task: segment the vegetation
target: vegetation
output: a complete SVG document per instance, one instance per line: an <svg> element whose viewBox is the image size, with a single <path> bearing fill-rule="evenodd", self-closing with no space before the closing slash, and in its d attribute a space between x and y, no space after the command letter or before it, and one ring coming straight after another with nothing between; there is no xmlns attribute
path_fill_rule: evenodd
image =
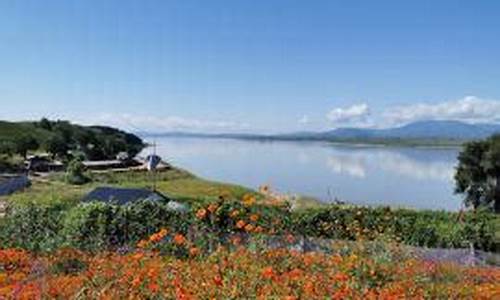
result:
<svg viewBox="0 0 500 300"><path fill-rule="evenodd" d="M355 299L451 299L468 298L495 299L500 293L500 269L488 267L466 267L451 263L435 263L413 258L405 251L396 245L359 243L355 244L333 243L327 253L315 252L303 253L285 248L272 249L259 242L260 233L251 233L255 240L245 244L239 236L233 236L228 243L208 252L199 246L199 241L169 228L163 228L138 243L134 249L124 249L114 252L89 253L67 248L42 256L19 249L0 249L0 297L25 299L56 298L120 299L125 298L150 299ZM290 237L287 242L292 245L295 241Z"/></svg>
<svg viewBox="0 0 500 300"><path fill-rule="evenodd" d="M66 179L68 183L75 185L81 185L86 183L90 181L89 177L85 175L85 168L81 160L77 158L74 158L68 165L66 172Z"/></svg>
<svg viewBox="0 0 500 300"><path fill-rule="evenodd" d="M472 243L476 249L495 250L499 243L495 239L497 216L486 212L471 212L460 215L456 213L440 212L419 212L407 210L392 210L388 208L372 208L329 206L315 209L292 211L287 204L274 199L265 198L259 200L251 194L246 194L241 201L227 199L220 197L217 201L192 203L190 213L181 214L171 210L164 202L140 202L122 206L99 203L68 205L60 203L50 205L24 204L13 205L0 226L0 241L2 245L27 249L33 251L48 251L67 246L84 250L113 250L125 246L131 246L146 236L166 226L184 234L213 238L214 243L224 238L226 234L249 233L266 233L270 235L287 235L324 238L338 240L365 241L388 240L414 246L457 248L469 247Z"/></svg>
<svg viewBox="0 0 500 300"><path fill-rule="evenodd" d="M465 204L474 208L485 206L491 209L497 213L500 213L500 135L497 135L483 141L477 141L466 144L463 150L458 157L459 163L455 177L456 183L456 192L465 194Z"/></svg>
<svg viewBox="0 0 500 300"><path fill-rule="evenodd" d="M290 205L290 198L275 194L266 186L256 192L237 186L204 181L185 171L173 168L156 174L156 190L190 204L190 210L185 213L173 211L165 202L141 201L122 206L100 203L79 203L81 197L96 186L105 185L143 188L151 184L153 175L145 172L114 172L82 173L77 160L71 163L70 172L90 177L91 181L81 185L68 184L68 174L55 174L44 180L35 180L28 191L8 196L9 208L0 223L0 298L96 298L191 299L210 298L281 299L364 298L368 299L391 298L495 298L500 292L498 267L468 267L451 263L424 261L405 245L452 248L473 245L477 249L498 251L498 216L481 209L462 213L358 207L337 205L314 205L313 200L304 205ZM319 251L306 253L296 251L305 239L317 243Z"/></svg>
<svg viewBox="0 0 500 300"><path fill-rule="evenodd" d="M138 137L134 135L114 128L99 126L83 126L72 124L67 121L50 121L45 118L38 122L10 122L0 121L0 153L6 155L18 154L24 157L30 151L45 151L49 153L53 156L65 159L78 153L83 154L88 160L114 159L119 152L127 152L131 158L141 151L145 146L142 140Z"/></svg>

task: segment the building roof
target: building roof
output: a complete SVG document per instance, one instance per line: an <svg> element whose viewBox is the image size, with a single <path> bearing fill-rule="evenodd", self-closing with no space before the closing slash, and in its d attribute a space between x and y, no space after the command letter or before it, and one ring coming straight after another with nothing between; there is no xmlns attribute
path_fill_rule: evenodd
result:
<svg viewBox="0 0 500 300"><path fill-rule="evenodd" d="M152 201L169 200L168 198L157 192L152 191L145 189L122 188L106 187L98 187L86 195L82 200L84 202L97 201L122 205L132 202L140 200L150 200Z"/></svg>
<svg viewBox="0 0 500 300"><path fill-rule="evenodd" d="M27 176L25 175L21 175L23 176L19 176L13 177L0 179L0 196L5 196L21 190L29 186L30 182Z"/></svg>

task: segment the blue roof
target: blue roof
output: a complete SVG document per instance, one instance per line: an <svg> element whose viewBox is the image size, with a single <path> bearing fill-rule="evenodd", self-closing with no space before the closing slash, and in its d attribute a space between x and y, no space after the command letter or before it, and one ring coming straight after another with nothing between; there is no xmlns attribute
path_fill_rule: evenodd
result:
<svg viewBox="0 0 500 300"><path fill-rule="evenodd" d="M168 200L168 198L164 196L159 193L144 189L121 188L107 187L98 187L86 195L82 200L83 202L97 201L122 205L132 202L140 200L152 200L150 201Z"/></svg>
<svg viewBox="0 0 500 300"><path fill-rule="evenodd" d="M27 176L23 175L24 176L19 176L6 179L7 180L0 181L0 196L5 196L21 190L29 186L30 182Z"/></svg>

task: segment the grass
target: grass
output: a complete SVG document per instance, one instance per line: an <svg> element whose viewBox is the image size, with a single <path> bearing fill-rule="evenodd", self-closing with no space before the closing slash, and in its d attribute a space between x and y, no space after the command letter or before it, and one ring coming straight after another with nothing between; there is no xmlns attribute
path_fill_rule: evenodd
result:
<svg viewBox="0 0 500 300"><path fill-rule="evenodd" d="M36 178L32 181L32 185L23 192L16 193L6 198L9 202L18 203L24 203L33 202L41 204L48 204L59 203L71 205L76 204L82 197L93 189L99 186L109 186L133 188L152 188L153 177L150 173L135 171L127 172L103 172L90 174L92 182L79 186L75 185L71 185L65 182L63 173L55 173L46 178ZM244 194L251 193L255 193L255 191L241 186L230 184L210 181L197 177L190 173L181 169L174 168L160 172L156 176L156 188L159 192L172 197L178 200L190 202L199 201L212 201L223 195L229 198L236 198L240 199Z"/></svg>

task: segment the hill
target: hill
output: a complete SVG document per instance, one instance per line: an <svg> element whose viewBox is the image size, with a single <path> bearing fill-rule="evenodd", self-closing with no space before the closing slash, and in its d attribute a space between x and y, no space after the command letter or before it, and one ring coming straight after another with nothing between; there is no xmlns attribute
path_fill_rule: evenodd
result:
<svg viewBox="0 0 500 300"><path fill-rule="evenodd" d="M77 152L83 154L87 159L94 160L115 158L118 153L123 152L127 152L130 156L134 156L142 150L145 146L144 142L136 135L114 128L102 126L84 126L71 123L67 121L50 121L45 118L40 121L28 122L16 122L0 121L0 154L6 155L15 153L22 154L26 154L26 150L49 152L54 155L65 156L69 153L73 153Z"/></svg>
<svg viewBox="0 0 500 300"><path fill-rule="evenodd" d="M500 132L500 125L492 124L471 124L455 121L419 121L399 127L386 129L369 129L341 128L328 132L326 135L330 137L345 138L397 138L401 139L405 138L412 139L446 139L467 140L485 138L495 133Z"/></svg>

